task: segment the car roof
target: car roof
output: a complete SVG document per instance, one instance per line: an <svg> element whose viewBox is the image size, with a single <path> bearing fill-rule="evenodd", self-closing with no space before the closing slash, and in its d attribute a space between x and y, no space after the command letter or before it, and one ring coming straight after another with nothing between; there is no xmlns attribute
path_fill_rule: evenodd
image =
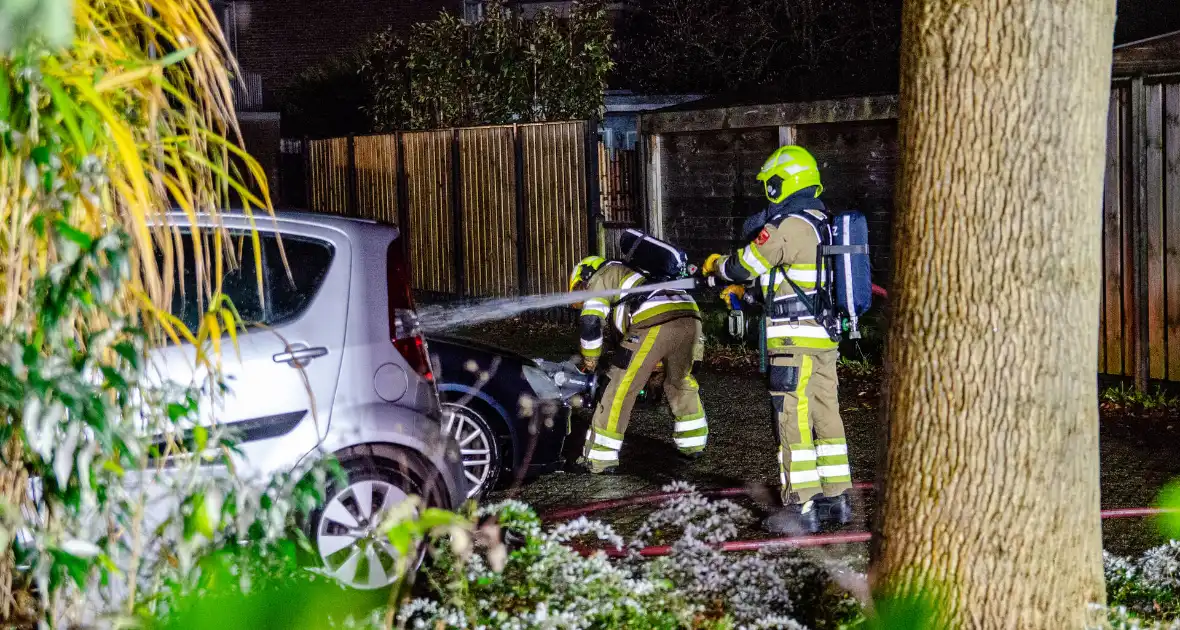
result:
<svg viewBox="0 0 1180 630"><path fill-rule="evenodd" d="M334 228L347 233L382 231L398 231L396 227L382 224L374 220L300 210L276 209L272 219L265 210L255 209L251 212L254 222L263 228L267 222L280 226L310 225ZM232 208L220 211L218 215L223 224L232 227L249 225L249 219L241 208ZM174 208L167 213L169 221L174 220L181 225L190 223L187 215L180 209ZM209 212L197 212L198 221L203 222L212 219Z"/></svg>

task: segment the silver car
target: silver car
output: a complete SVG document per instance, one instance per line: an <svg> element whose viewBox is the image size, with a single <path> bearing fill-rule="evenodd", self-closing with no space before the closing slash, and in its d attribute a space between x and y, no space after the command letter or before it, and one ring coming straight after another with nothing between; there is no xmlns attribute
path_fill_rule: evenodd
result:
<svg viewBox="0 0 1180 630"><path fill-rule="evenodd" d="M372 534L378 514L414 493L432 506L452 509L461 504L469 492L456 442L441 431L439 398L425 341L417 329L408 268L398 230L372 222L314 214L278 212L275 220L262 216L254 218L260 235L263 290L260 299L248 218L227 212L220 220L232 235L242 235L239 267L222 278L222 289L246 322L256 323L238 336L239 355L223 340L222 376L229 389L219 407L205 415L238 434L240 454L234 456L235 473L262 481L279 473L303 471L326 456L335 455L347 474L347 483L329 488L326 504L314 513L308 528L325 570L355 588L380 588L393 582L394 555L387 542ZM195 283L193 242L184 234L184 292L176 290L171 312L196 331L203 309ZM194 347L184 344L157 349L153 362L166 379L181 384L202 380L193 370ZM184 233L190 222L178 213L170 221ZM200 220L204 228L213 224L207 217Z"/></svg>

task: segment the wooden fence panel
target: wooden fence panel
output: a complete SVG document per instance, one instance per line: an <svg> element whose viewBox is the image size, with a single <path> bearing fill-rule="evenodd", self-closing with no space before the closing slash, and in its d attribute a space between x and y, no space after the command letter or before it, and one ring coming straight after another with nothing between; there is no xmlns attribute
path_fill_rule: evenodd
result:
<svg viewBox="0 0 1180 630"><path fill-rule="evenodd" d="M398 224L397 199L398 192L397 169L397 135L388 135L364 136L356 137L354 143L357 184L357 212L358 216L393 225Z"/></svg>
<svg viewBox="0 0 1180 630"><path fill-rule="evenodd" d="M1125 278L1123 263L1124 256L1123 233L1125 164L1122 155L1125 144L1126 126L1123 122L1125 111L1126 90L1116 89L1111 92L1108 120L1106 173L1104 197L1103 222L1103 289L1100 330L1099 372L1120 375L1124 373L1123 350L1124 346L1123 293L1124 281L1130 282L1129 276Z"/></svg>
<svg viewBox="0 0 1180 630"><path fill-rule="evenodd" d="M1169 380L1180 381L1180 83L1172 83L1164 86L1164 150L1163 169L1165 206L1164 212L1167 234L1166 261L1165 271L1168 297L1167 312L1168 365L1167 376Z"/></svg>
<svg viewBox="0 0 1180 630"><path fill-rule="evenodd" d="M310 141L311 189L310 210L335 214L348 214L348 138L332 138L330 139Z"/></svg>
<svg viewBox="0 0 1180 630"><path fill-rule="evenodd" d="M528 258L532 273L526 293L540 293L568 291L569 274L575 264L589 253L587 217L587 189L585 159L586 122L569 122L520 126L526 168L524 185L527 205Z"/></svg>
<svg viewBox="0 0 1180 630"><path fill-rule="evenodd" d="M1162 380L1166 375L1167 341L1165 333L1165 320L1167 297L1165 293L1164 258L1163 171L1162 165L1163 151L1162 85L1151 85L1146 87L1147 99L1147 115L1146 169L1147 179L1146 210L1148 293L1148 336L1149 378Z"/></svg>
<svg viewBox="0 0 1180 630"><path fill-rule="evenodd" d="M466 294L474 296L505 296L518 294L517 260L514 128L501 126L459 129L461 176L461 204L462 208Z"/></svg>
<svg viewBox="0 0 1180 630"><path fill-rule="evenodd" d="M1144 155L1136 156L1132 150L1133 116L1128 85L1118 84L1111 90L1108 130L1104 207L1102 217L1102 288L1099 333L1099 372L1111 375L1134 376L1136 335L1145 335L1148 378L1180 381L1180 82L1173 80L1149 82L1144 86L1146 101ZM1132 193L1136 167L1142 163L1145 187L1142 221L1146 245L1144 269L1135 269ZM1137 302L1135 292L1136 278L1145 278L1147 287L1146 303ZM1137 322L1145 312L1147 329L1140 331Z"/></svg>
<svg viewBox="0 0 1180 630"><path fill-rule="evenodd" d="M574 264L591 251L589 219L592 205L597 206L604 198L598 189L603 177L590 181L604 164L593 160L597 145L590 145L586 121L423 131L311 141L307 153L309 205L313 211L361 217L399 226L407 236L414 288L431 298L452 296L487 297L568 290L567 277ZM610 182L601 186L617 209L632 203L629 219L634 220L634 203L624 199L634 193L636 174L622 157L608 162ZM552 312L538 315L552 319Z"/></svg>
<svg viewBox="0 0 1180 630"><path fill-rule="evenodd" d="M407 132L403 138L408 187L407 194L409 208L410 258L412 262L414 287L418 290L440 293L456 293L453 270L452 169L452 131Z"/></svg>

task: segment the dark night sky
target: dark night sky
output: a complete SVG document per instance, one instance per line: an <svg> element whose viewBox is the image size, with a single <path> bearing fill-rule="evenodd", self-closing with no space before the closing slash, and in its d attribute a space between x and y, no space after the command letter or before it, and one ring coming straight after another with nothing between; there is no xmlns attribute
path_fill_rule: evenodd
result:
<svg viewBox="0 0 1180 630"><path fill-rule="evenodd" d="M1138 40L1156 35L1180 30L1180 0L1118 0L1118 15L1115 32L1115 43L1119 44Z"/></svg>

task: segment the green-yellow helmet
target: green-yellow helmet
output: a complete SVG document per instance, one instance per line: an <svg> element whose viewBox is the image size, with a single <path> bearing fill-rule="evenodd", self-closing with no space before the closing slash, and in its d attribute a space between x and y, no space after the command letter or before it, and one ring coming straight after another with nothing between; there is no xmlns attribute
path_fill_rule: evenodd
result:
<svg viewBox="0 0 1180 630"><path fill-rule="evenodd" d="M820 179L820 175L815 158L804 148L794 145L780 147L767 159L757 177L758 181L763 182L767 198L773 203L781 202L794 193L809 187L817 187L816 196L822 193L823 188Z"/></svg>
<svg viewBox="0 0 1180 630"><path fill-rule="evenodd" d="M574 268L570 278L570 292L574 291L578 284L586 281L601 267L607 262L606 259L600 256L588 256L579 262Z"/></svg>

